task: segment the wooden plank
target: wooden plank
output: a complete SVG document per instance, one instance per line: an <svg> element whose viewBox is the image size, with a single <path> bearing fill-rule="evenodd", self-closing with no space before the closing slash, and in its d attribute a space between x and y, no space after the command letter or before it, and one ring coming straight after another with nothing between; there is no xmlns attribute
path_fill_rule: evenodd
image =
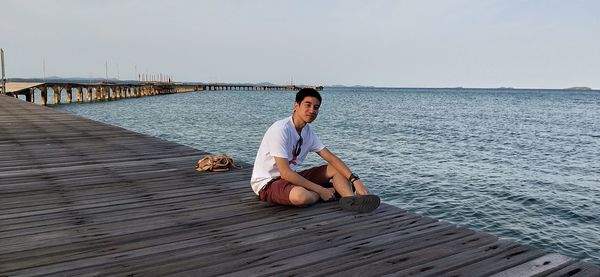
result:
<svg viewBox="0 0 600 277"><path fill-rule="evenodd" d="M132 259L139 256L141 260L134 263L153 263L144 255L153 255L160 254L179 250L179 255L187 251L201 251L208 253L225 242L233 244L237 241L244 242L245 238L264 233L265 230L275 231L279 234L285 233L290 234L300 232L306 228L317 225L335 224L339 225L354 217L351 215L333 220L336 216L332 213L322 215L316 214L311 218L315 220L303 220L290 224L287 218L277 222L267 217L260 218L254 225L254 229L247 233L248 222L239 222L231 226L197 226L192 230L186 230L180 233L170 233L166 236L158 234L143 241L135 240L123 240L122 238L108 245L111 249L100 248L100 252L83 251L78 254L72 250L71 259L80 259L84 261L77 265L62 265L60 270L65 270L67 266L73 269L84 264L88 266L95 265L106 265L105 259L120 255L126 255ZM36 261L41 260L45 262L56 260L60 261L56 254L44 256L38 254ZM32 259L18 260L22 267L32 267ZM278 225L281 229L274 228ZM214 232L219 229L219 233Z"/></svg>
<svg viewBox="0 0 600 277"><path fill-rule="evenodd" d="M234 207L243 202L236 200L231 201L233 198L224 198L224 201L230 202L225 204L216 201L207 206L201 207L197 206L187 207L189 205L193 205L197 202L202 201L196 199L185 202L179 202L169 205L156 205L141 207L137 209L133 208L122 210L115 210L113 209L109 212L90 213L74 212L61 213L54 217L50 222L46 216L42 222L30 219L20 224L15 224L15 227L3 227L0 239L9 238L18 236L22 237L30 235L34 236L40 232L40 228L43 228L43 233L47 233L57 231L61 232L67 229L76 228L81 228L86 226L98 224L117 223L122 224L123 221L141 220L143 219L147 220L153 217L161 216L166 217L172 217L176 214L180 214L197 212L214 207ZM256 198L252 197L245 200L249 207L256 204Z"/></svg>
<svg viewBox="0 0 600 277"><path fill-rule="evenodd" d="M494 236L482 233L474 233L474 234L461 238L444 242L440 244L407 252L406 249L399 247L389 249L366 257L364 256L354 259L347 259L346 263L330 265L330 261L326 260L319 263L313 264L309 267L303 267L285 272L287 274L299 276L312 274L310 269L314 267L322 268L317 275L324 276L381 276L387 273L391 273L427 263L450 256L467 251L470 249L485 246L490 246L499 240Z"/></svg>
<svg viewBox="0 0 600 277"><path fill-rule="evenodd" d="M476 276L485 276L492 275L497 273L522 264L543 256L545 253L541 250L530 246L522 245L518 245L517 247L511 248L506 251L498 253L498 254L482 260L478 260L477 262L466 265L463 265L458 269L443 273L447 276L465 276L469 275Z"/></svg>
<svg viewBox="0 0 600 277"><path fill-rule="evenodd" d="M518 247L518 244L512 241L506 240L500 240L488 245L483 246L458 253L448 256L439 258L422 264L415 264L405 268L387 273L385 276L437 276L442 276L449 271L462 268L485 259L498 255L516 247Z"/></svg>
<svg viewBox="0 0 600 277"><path fill-rule="evenodd" d="M3 246L0 253L4 253L39 247L46 247L51 245L73 243L91 238L105 238L125 234L175 226L184 222L194 223L203 222L225 218L235 215L244 215L259 212L251 207L261 205L255 201L242 205L231 205L227 206L216 204L211 207L194 207L182 212L183 208L178 207L174 207L167 211L161 213L162 217L157 217L153 215L153 211L148 211L134 217L107 223L95 224L86 224L76 225L65 228L58 228L54 230L38 232L32 234L16 236L13 232L11 237L1 238L0 242ZM54 239L51 241L40 241L40 238L47 238L48 236ZM86 217L78 217L74 214L74 218L85 222ZM189 211L204 211L204 214L192 213ZM118 228L127 226L127 228ZM13 238L19 238L15 241Z"/></svg>
<svg viewBox="0 0 600 277"><path fill-rule="evenodd" d="M133 274L149 275L147 274L163 275L171 271L192 267L207 267L227 261L235 264L227 269L231 270L241 266L238 257L248 257L248 255L269 256L283 256L279 253L271 254L274 248L279 248L279 252L285 252L284 257L288 257L297 253L297 249L285 251L280 250L280 245L290 245L299 248L310 248L323 243L321 240L328 239L330 244L343 240L352 241L355 237L353 231L343 227L348 225L347 219L357 222L356 215L351 214L348 218L329 220L329 223L324 222L289 230L298 235L290 236L289 232L270 231L266 233L263 231L258 233L263 237L250 236L251 244L243 233L233 236L217 234L201 241L205 245L199 246L191 246L171 252L167 256L158 251L145 249L137 256L117 261L103 262L101 266L79 269L63 273L78 275L82 272L94 271L102 275L112 275L118 272L117 268L126 267ZM413 220L401 220L405 224L422 226L426 222L431 222L431 219ZM374 227L375 231L384 229L385 224L395 224L386 220L380 222ZM358 230L366 231L359 236L366 237L369 225L360 225ZM370 216L366 219L371 222L377 219ZM263 226L256 226L257 231L263 230ZM342 238L339 234L345 234ZM303 224L310 224L308 221ZM297 238L302 235L302 239Z"/></svg>
<svg viewBox="0 0 600 277"><path fill-rule="evenodd" d="M243 264L236 261L233 265L209 267L191 271L186 273L228 276L229 275L240 276L263 275L280 275L291 270L294 270L327 260L352 261L394 249L402 249L405 253L428 247L464 237L473 234L473 231L465 229L456 229L452 225L439 225L425 230L412 230L408 232L394 232L383 235L377 235L375 240L372 232L364 231L368 236L356 241L336 241L336 245L326 245L322 242L316 244L302 245L298 247L276 251L271 251L269 256L265 256L258 260L247 261ZM360 232L359 237L364 235Z"/></svg>
<svg viewBox="0 0 600 277"><path fill-rule="evenodd" d="M318 275L327 276L381 276L396 272L406 271L395 276L402 276L417 275L422 272L419 270L407 270L415 267L428 268L438 266L441 268L439 260L466 252L473 248L477 249L494 247L499 244L497 237L488 234L480 233L475 234L430 247L406 253L400 253L405 251L400 250L382 252L381 255L375 255L369 259L362 258L357 260L352 260L345 263L330 265L319 271ZM297 274L301 272L296 270L292 273ZM303 272L308 269L302 269ZM308 271L304 274L310 274Z"/></svg>
<svg viewBox="0 0 600 277"><path fill-rule="evenodd" d="M73 226L69 228L62 228L51 231L45 230L44 234L48 235L54 233L59 233L53 236L58 237L50 243L61 243L60 234L71 230L77 233L81 233L81 228L85 228L87 236L95 237L108 235L104 230L111 230L110 225L115 225L115 229L124 222L128 222L128 231L132 232L140 228L146 228L149 216L151 217L158 216L163 217L167 216L166 220L160 219L154 220L151 227L155 228L173 226L175 219L180 220L196 218L206 220L206 214L215 209L217 214L222 214L221 210L225 210L229 209L237 214L242 215L245 213L258 212L254 210L244 211L238 211L235 205L228 206L218 205L214 205L201 208L195 207L187 209L193 211L207 210L205 216L193 214L182 208L175 208L162 213L141 213L132 219L128 215L126 219L119 218L106 222L110 224L93 224L94 220L84 217L80 219L87 220L83 226ZM19 236L23 240L35 240L38 235L34 234L30 236ZM77 237L67 236L65 243L71 243ZM5 243L4 249L0 249L3 252L13 249L7 244L11 241ZM256 201L248 202L248 207L255 205L262 205L262 203ZM230 217L229 212L225 212L225 218ZM166 223L166 226L161 225Z"/></svg>
<svg viewBox="0 0 600 277"><path fill-rule="evenodd" d="M55 197L48 202L46 201L27 202L25 198L21 203L10 203L6 205L1 205L0 210L3 214L0 219L6 219L15 217L30 216L30 213L52 213L56 210L71 209L79 210L86 209L97 206L104 206L119 205L131 202L137 202L141 200L140 198L150 198L145 201L153 201L157 202L162 199L167 199L174 198L183 199L197 195L209 197L208 193L219 193L226 196L232 193L249 192L249 188L241 186L246 181L236 181L236 186L232 188L225 188L222 186L214 186L210 185L190 187L175 187L169 190L153 190L147 187L141 187L134 184L122 183L123 186L130 186L122 194L97 194L97 198L86 193L79 197L78 191L52 190L48 191L44 194ZM162 180L159 184L164 184ZM228 184L224 182L224 187ZM59 199L59 203L55 202ZM118 197L121 195L125 197Z"/></svg>
<svg viewBox="0 0 600 277"><path fill-rule="evenodd" d="M583 277L585 276L596 277L600 276L600 267L596 265L590 263L584 262L576 262L561 269L555 272L547 274L548 277L563 277L567 276L572 277Z"/></svg>
<svg viewBox="0 0 600 277"><path fill-rule="evenodd" d="M75 204L79 205L123 199L123 200L137 198L155 198L160 197L165 198L174 197L186 193L189 195L199 194L220 193L227 195L238 192L245 193L249 193L248 186L229 188L210 185L184 183L180 185L176 185L170 190L161 190L160 187L145 187L136 182L122 182L123 188L117 192L113 186L91 186L88 188L84 187L79 190L62 190L61 188L51 187L45 190L20 192L13 192L4 194L6 197L19 198L23 199L22 202L15 202L11 201L0 206L0 212L4 213L23 212L47 209L54 205L58 205L71 207ZM149 182L146 184L163 185L167 180ZM248 185L245 181L236 181L240 184ZM207 199L213 199L215 198L205 194ZM98 197L93 197L95 192Z"/></svg>
<svg viewBox="0 0 600 277"><path fill-rule="evenodd" d="M198 194L220 193L227 195L237 192L248 192L248 186L238 187L227 189L222 187L209 185L203 186L194 185L193 187L189 187L185 184L168 190L161 190L165 181L166 180L147 182L147 184L157 184L157 189L150 187L140 187L139 184L123 182L123 186L127 188L115 192L114 187L94 187L78 190L64 190L58 191L54 190L34 191L33 193L29 191L16 193L17 192L2 194L15 200L9 200L4 203L0 204L0 213L5 214L47 209L58 205L63 206L70 206L74 203L80 204L90 204L108 201L133 199L142 198L150 198L155 199L156 197L167 198L181 196L188 196ZM238 183L248 185L243 181L237 181Z"/></svg>
<svg viewBox="0 0 600 277"><path fill-rule="evenodd" d="M562 268L574 261L574 259L558 254L552 253L530 261L526 263L508 269L495 274L490 277L493 277L530 276L542 276Z"/></svg>

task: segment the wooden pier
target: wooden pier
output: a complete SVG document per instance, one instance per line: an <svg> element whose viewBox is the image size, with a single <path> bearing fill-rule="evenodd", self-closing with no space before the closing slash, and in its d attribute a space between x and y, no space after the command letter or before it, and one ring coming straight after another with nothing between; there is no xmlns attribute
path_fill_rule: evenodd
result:
<svg viewBox="0 0 600 277"><path fill-rule="evenodd" d="M48 105L48 92L52 93L53 97L52 105L61 103L61 99L66 98L66 103L78 102L78 103L98 101L115 100L128 98L198 91L213 90L234 90L239 91L262 90L298 90L303 87L291 85L289 86L265 85L227 84L210 83L208 84L191 84L167 82L133 82L111 83L107 82L99 83L44 82L33 83L19 82L8 82L6 85L6 94L15 97L24 96L25 101L34 103L35 99L34 95L39 94L39 105ZM321 91L323 87L313 87ZM62 97L64 92L67 97Z"/></svg>
<svg viewBox="0 0 600 277"><path fill-rule="evenodd" d="M600 267L532 247L416 214L385 204L371 214L358 214L341 210L336 203L323 203L307 208L273 206L259 201L248 186L252 167L244 163L242 169L216 173L198 173L193 166L205 153L198 150L8 97L0 94L0 276L253 276L257 275L296 276L530 276L600 276Z"/></svg>

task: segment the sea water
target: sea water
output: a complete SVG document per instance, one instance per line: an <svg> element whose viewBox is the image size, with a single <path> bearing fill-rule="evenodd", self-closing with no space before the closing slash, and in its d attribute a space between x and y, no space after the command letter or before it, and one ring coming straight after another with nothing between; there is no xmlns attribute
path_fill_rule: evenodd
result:
<svg viewBox="0 0 600 277"><path fill-rule="evenodd" d="M373 88L326 88L322 91L323 101L317 120L312 124L326 146L344 160L361 177L372 192L380 195L385 202L415 212L539 247L543 249L600 264L600 91L486 89L395 89ZM57 109L217 154L229 154L239 161L252 164L263 134L274 121L292 115L295 91L203 91L197 92L84 104L56 105ZM321 163L317 155L309 156L304 167Z"/></svg>

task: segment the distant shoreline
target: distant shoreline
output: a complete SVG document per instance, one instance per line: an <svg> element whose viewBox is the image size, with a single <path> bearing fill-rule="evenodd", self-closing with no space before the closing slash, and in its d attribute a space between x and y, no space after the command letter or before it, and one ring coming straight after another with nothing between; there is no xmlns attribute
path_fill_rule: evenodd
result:
<svg viewBox="0 0 600 277"><path fill-rule="evenodd" d="M585 86L577 86L565 88L529 88L499 87L464 87L460 86L454 87L399 87L377 86L353 85L324 85L323 88L355 88L378 89L457 89L472 90L480 89L493 90L549 90L582 91L600 91L600 90ZM59 81L66 82L70 81L87 83L102 82L106 81L118 83L125 82L136 82L133 80L123 80L115 79L95 78L65 77L56 77L43 78L10 78L6 80L9 82L52 82ZM209 84L205 82L178 82L184 84ZM260 82L253 85L277 85L269 82ZM221 84L243 84L236 82L225 82ZM302 87L306 85L298 85Z"/></svg>
<svg viewBox="0 0 600 277"><path fill-rule="evenodd" d="M581 87L559 88L524 88L502 87L493 88L481 87L386 87L366 86L362 86L358 85L354 86L348 86L336 85L334 86L324 86L324 88L330 88L337 89L335 88L346 89L358 88L365 89L414 89L418 90L429 89L437 89L460 90L515 90L515 91L522 90L537 90L560 91L600 91L600 89L595 89L587 87Z"/></svg>

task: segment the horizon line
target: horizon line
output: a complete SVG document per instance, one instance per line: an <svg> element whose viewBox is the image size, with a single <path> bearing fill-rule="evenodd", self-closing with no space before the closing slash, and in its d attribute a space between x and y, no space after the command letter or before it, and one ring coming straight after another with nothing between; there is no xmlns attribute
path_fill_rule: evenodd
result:
<svg viewBox="0 0 600 277"><path fill-rule="evenodd" d="M550 88L528 87L514 87L510 86L488 87L453 86L425 86L421 87L407 86L390 86L384 85L380 86L368 85L361 85L357 84L353 85L333 84L327 85L317 85L326 88L362 88L385 89L494 89L499 90L503 89L508 90L569 90L592 91L596 91L600 90L589 86L573 86L561 88ZM70 77L50 76L45 78L41 77L19 77L7 78L7 82L17 79L32 80L62 79L69 80L75 79L80 80L108 80L125 82L129 81L136 82L144 82L144 81L129 79L119 79L115 77L111 78L97 77ZM255 84L253 85L264 83L281 86L285 85L308 86L318 86L316 85L309 85L303 84L299 85L293 84L276 84L268 81L256 82L215 82L193 81L172 81L176 83L196 83L209 84L213 83L222 84Z"/></svg>

